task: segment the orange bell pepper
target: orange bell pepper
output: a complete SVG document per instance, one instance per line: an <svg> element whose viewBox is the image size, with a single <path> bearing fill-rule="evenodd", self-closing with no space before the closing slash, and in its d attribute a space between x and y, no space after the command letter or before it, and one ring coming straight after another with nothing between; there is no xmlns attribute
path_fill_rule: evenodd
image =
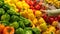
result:
<svg viewBox="0 0 60 34"><path fill-rule="evenodd" d="M5 27L3 24L0 24L0 34L2 32Z"/></svg>
<svg viewBox="0 0 60 34"><path fill-rule="evenodd" d="M14 34L14 29L15 28L11 27L8 26L4 28L3 33L4 34Z"/></svg>

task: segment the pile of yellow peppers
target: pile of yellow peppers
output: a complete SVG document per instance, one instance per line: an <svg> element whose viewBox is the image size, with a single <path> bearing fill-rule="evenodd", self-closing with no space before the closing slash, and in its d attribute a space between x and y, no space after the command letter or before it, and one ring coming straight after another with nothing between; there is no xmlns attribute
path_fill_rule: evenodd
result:
<svg viewBox="0 0 60 34"><path fill-rule="evenodd" d="M4 0L5 3L7 3L15 8L18 13L19 11L21 15L26 18L30 20L31 20L32 26L32 28L38 27L37 28L41 30L39 31L44 32L41 34L49 34L53 33L54 34L58 34L59 32L59 30L56 31L55 27L57 26L58 22L56 21L53 22L52 25L47 25L47 24L43 18L41 17L43 13L39 10L36 10L34 15L32 8L31 10L30 7L24 0L20 1L21 0ZM55 5L55 7L57 3L58 4L57 8L58 7L60 6L59 2L60 3L59 1L55 0L46 0L46 1ZM53 3L53 1L54 1L54 2Z"/></svg>
<svg viewBox="0 0 60 34"><path fill-rule="evenodd" d="M60 1L58 0L45 0L45 2L50 3L55 6L55 7L60 8Z"/></svg>
<svg viewBox="0 0 60 34"><path fill-rule="evenodd" d="M21 0L4 0L5 3L7 3L12 6L17 10L15 11L20 11L18 10L23 11L23 9L29 9L30 7L24 0L20 1Z"/></svg>

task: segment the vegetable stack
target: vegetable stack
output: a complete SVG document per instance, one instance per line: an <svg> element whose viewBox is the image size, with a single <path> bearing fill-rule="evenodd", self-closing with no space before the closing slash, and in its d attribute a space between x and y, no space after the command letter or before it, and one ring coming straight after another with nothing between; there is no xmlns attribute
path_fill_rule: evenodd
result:
<svg viewBox="0 0 60 34"><path fill-rule="evenodd" d="M21 16L20 13L18 13L15 8L9 5L9 4L4 3L4 1L1 0L0 2L2 3L0 4L0 24L3 24L3 25L1 25L1 29L0 30L2 31L2 29L3 29L3 33L0 34L33 34L33 32L37 34L37 33L40 34L40 32L39 29L36 28L34 31L31 27L32 26L31 21L29 19L27 19ZM4 26L3 26L4 25ZM5 26L6 26L6 27ZM4 27L5 27L5 28ZM4 28L4 29L3 28ZM7 32L8 31L8 32ZM38 31L38 32L37 32Z"/></svg>
<svg viewBox="0 0 60 34"><path fill-rule="evenodd" d="M59 22L60 22L60 15L57 16L55 16L55 14L53 14L54 16L49 16L44 12L44 10L49 9L47 7L45 7L45 3L43 2L44 0L41 0L39 1L39 0L0 0L0 34L60 34L59 32L60 32L60 23ZM60 2L56 0L54 0L52 1L52 0L50 1L49 0L45 0L47 3L46 4L51 4L54 5L55 7L60 8L59 6L60 6L60 4L59 4ZM51 8L50 5L49 8ZM50 13L48 12L49 15ZM58 5L57 7L56 5ZM52 15L53 12L51 14ZM55 1L53 2L53 1ZM54 3L55 2L55 3ZM53 9L53 8L52 9ZM57 10L56 10L57 11ZM47 11L46 12L47 12ZM56 13L56 12L55 12ZM59 12L58 12L59 13Z"/></svg>

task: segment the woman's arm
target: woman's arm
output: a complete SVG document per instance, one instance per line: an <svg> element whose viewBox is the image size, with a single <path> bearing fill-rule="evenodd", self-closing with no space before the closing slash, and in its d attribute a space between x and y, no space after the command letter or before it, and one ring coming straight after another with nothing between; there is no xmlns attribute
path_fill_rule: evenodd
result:
<svg viewBox="0 0 60 34"><path fill-rule="evenodd" d="M60 15L60 9L55 9L53 10L41 10L41 11L49 16L53 16Z"/></svg>
<svg viewBox="0 0 60 34"><path fill-rule="evenodd" d="M47 16L52 16L59 15L60 13L60 9L55 9L53 10L45 10L45 12L49 15Z"/></svg>

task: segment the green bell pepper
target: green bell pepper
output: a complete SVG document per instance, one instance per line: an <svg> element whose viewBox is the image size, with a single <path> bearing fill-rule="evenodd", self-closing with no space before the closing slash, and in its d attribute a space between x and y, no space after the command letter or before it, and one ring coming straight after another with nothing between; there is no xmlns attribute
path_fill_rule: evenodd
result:
<svg viewBox="0 0 60 34"><path fill-rule="evenodd" d="M5 14L5 12L3 8L0 8L0 16L4 14Z"/></svg>
<svg viewBox="0 0 60 34"><path fill-rule="evenodd" d="M33 28L32 31L33 29L33 34L41 34L40 30L37 28Z"/></svg>
<svg viewBox="0 0 60 34"><path fill-rule="evenodd" d="M18 22L14 22L10 24L10 26L14 27L16 30L19 26Z"/></svg>
<svg viewBox="0 0 60 34"><path fill-rule="evenodd" d="M10 15L6 13L7 14L2 15L1 18L2 21L9 21L10 19Z"/></svg>
<svg viewBox="0 0 60 34"><path fill-rule="evenodd" d="M33 30L24 30L24 34L33 34L32 31Z"/></svg>
<svg viewBox="0 0 60 34"><path fill-rule="evenodd" d="M24 34L24 30L22 28L18 28L18 30L17 28L15 33L18 34Z"/></svg>

